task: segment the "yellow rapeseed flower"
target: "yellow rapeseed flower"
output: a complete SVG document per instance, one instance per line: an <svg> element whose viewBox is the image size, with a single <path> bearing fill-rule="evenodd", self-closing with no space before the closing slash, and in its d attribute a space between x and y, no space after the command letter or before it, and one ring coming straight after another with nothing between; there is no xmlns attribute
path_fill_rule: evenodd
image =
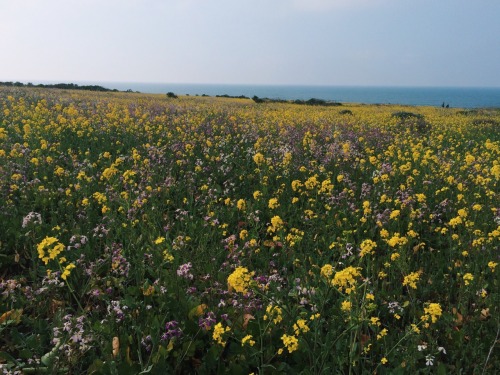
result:
<svg viewBox="0 0 500 375"><path fill-rule="evenodd" d="M63 274L62 272L61 277L63 280L67 280L67 278L70 274L72 269L74 269L76 267L73 263L69 263L64 269Z"/></svg>
<svg viewBox="0 0 500 375"><path fill-rule="evenodd" d="M491 261L489 262L488 263L488 267L490 268L491 272L495 272L495 269L498 264L499 263Z"/></svg>
<svg viewBox="0 0 500 375"><path fill-rule="evenodd" d="M280 307L272 305L268 305L266 309L266 313L263 318L265 320L272 320L274 324L279 324L282 320L282 310Z"/></svg>
<svg viewBox="0 0 500 375"><path fill-rule="evenodd" d="M329 279L330 277L333 273L333 266L329 264L325 264L321 269L321 273L320 271L321 276L325 277L325 278Z"/></svg>
<svg viewBox="0 0 500 375"><path fill-rule="evenodd" d="M226 343L223 336L225 332L226 333L232 329L228 326L224 328L221 322L219 322L214 326L214 330L212 336L213 340L214 340L220 345L224 347Z"/></svg>
<svg viewBox="0 0 500 375"><path fill-rule="evenodd" d="M422 318L423 322L431 318L432 323L435 323L440 316L442 315L442 311L441 307L439 303L429 303L429 305L428 306L424 308L424 314L425 314Z"/></svg>
<svg viewBox="0 0 500 375"><path fill-rule="evenodd" d="M283 343L288 350L289 353L291 353L297 350L299 346L298 341L298 340L295 336L291 335L284 334L281 338Z"/></svg>
<svg viewBox="0 0 500 375"><path fill-rule="evenodd" d="M241 339L241 345L243 346L248 343L248 345L253 346L255 345L255 341L251 339L254 337L252 335L248 335Z"/></svg>
<svg viewBox="0 0 500 375"><path fill-rule="evenodd" d="M375 253L374 252L374 250L377 246L377 244L373 241L369 239L367 239L363 241L360 246L361 251L360 252L360 257L364 257L366 255Z"/></svg>
<svg viewBox="0 0 500 375"><path fill-rule="evenodd" d="M419 281L422 271L416 271L418 272L413 272L408 275L404 277L403 283L403 287L407 285L414 289L418 289L417 288L416 282Z"/></svg>
<svg viewBox="0 0 500 375"><path fill-rule="evenodd" d="M64 249L64 245L59 242L57 238L53 237L46 237L37 245L37 249L39 257L45 263L43 264L48 264L49 260L55 259Z"/></svg>
<svg viewBox="0 0 500 375"><path fill-rule="evenodd" d="M361 267L354 267L350 266L340 271L336 272L332 281L331 282L333 286L338 286L340 290L344 289L347 294L350 294L355 287L356 282L356 278L362 274L360 273Z"/></svg>
<svg viewBox="0 0 500 375"><path fill-rule="evenodd" d="M233 272L228 278L227 280L229 288L231 288L240 293L247 293L249 287L252 282L252 278L256 272L251 272L246 268L241 266L236 268Z"/></svg>
<svg viewBox="0 0 500 375"><path fill-rule="evenodd" d="M463 278L465 285L469 285L472 280L474 280L474 276L470 273L467 273L463 275Z"/></svg>
<svg viewBox="0 0 500 375"><path fill-rule="evenodd" d="M246 203L244 199L239 199L237 202L237 208L242 211L246 209Z"/></svg>
<svg viewBox="0 0 500 375"><path fill-rule="evenodd" d="M271 198L268 203L268 207L271 209L275 209L275 208L279 207L279 203L277 198Z"/></svg>

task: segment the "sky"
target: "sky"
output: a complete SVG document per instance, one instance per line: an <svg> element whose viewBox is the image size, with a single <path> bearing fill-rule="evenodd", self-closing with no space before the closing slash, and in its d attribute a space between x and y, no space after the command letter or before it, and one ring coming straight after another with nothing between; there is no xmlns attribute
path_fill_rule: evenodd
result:
<svg viewBox="0 0 500 375"><path fill-rule="evenodd" d="M298 85L500 87L500 0L78 0L0 0L0 81L40 82L44 81L73 82L122 82Z"/></svg>

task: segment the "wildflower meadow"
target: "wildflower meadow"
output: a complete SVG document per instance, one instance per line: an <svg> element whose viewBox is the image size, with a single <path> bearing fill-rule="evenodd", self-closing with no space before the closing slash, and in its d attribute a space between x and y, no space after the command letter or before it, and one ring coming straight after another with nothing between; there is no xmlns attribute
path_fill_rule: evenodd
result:
<svg viewBox="0 0 500 375"><path fill-rule="evenodd" d="M500 373L500 290L499 286L500 260L500 110L374 105L311 106L288 103L257 103L248 99L91 92L34 88L0 87L0 373L123 374L491 374Z"/></svg>

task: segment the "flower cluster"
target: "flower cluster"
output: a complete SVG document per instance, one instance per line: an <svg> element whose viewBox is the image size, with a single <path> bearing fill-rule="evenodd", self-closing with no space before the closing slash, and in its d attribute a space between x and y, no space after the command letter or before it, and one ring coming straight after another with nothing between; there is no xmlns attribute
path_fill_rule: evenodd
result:
<svg viewBox="0 0 500 375"><path fill-rule="evenodd" d="M249 272L248 268L242 267L237 267L233 272L228 278L227 280L229 288L234 290L239 293L247 293L249 288L252 283L252 279L255 273L256 272Z"/></svg>

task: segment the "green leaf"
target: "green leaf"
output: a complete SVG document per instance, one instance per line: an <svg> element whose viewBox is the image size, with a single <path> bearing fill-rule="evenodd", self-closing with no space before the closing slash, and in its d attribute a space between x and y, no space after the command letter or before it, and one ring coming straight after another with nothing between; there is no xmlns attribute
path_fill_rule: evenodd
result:
<svg viewBox="0 0 500 375"><path fill-rule="evenodd" d="M0 352L0 359L2 359L8 362L9 363L17 363L17 360L9 354L5 352Z"/></svg>
<svg viewBox="0 0 500 375"><path fill-rule="evenodd" d="M41 362L46 366L50 366L53 362L58 352L59 348L61 345L61 343L58 343L52 350L41 357Z"/></svg>
<svg viewBox="0 0 500 375"><path fill-rule="evenodd" d="M25 359L32 358L33 355L31 351L27 349L22 349L19 353L19 358Z"/></svg>
<svg viewBox="0 0 500 375"><path fill-rule="evenodd" d="M437 375L445 375L447 374L446 367L443 363L440 363L437 368Z"/></svg>

